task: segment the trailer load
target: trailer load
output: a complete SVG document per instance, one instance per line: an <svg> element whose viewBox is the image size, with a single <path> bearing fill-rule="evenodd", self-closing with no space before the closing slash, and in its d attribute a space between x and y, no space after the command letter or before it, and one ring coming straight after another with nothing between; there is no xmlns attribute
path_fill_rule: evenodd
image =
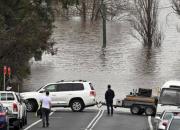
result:
<svg viewBox="0 0 180 130"><path fill-rule="evenodd" d="M126 96L123 100L117 100L116 105L113 106L116 107L130 108L130 110L132 114L136 114L140 115L144 113L146 114L144 115L150 116L154 116L156 112L157 98L158 97L152 97L152 89L148 89L140 88L139 89L137 93L136 91L130 92L130 94Z"/></svg>

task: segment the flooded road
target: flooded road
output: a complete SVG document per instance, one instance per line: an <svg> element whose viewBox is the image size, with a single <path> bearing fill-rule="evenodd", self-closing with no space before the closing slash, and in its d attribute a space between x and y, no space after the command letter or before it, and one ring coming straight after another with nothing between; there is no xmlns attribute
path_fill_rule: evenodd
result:
<svg viewBox="0 0 180 130"><path fill-rule="evenodd" d="M102 45L102 28L101 21L96 23L83 23L79 17L73 17L72 19L66 20L57 17L54 24L55 26L52 36L57 43L55 47L58 48L57 55L52 56L48 54L44 54L41 61L36 62L32 60L31 62L31 74L28 78L24 80L24 86L23 91L28 91L35 90L48 83L63 80L67 80L82 79L91 81L94 85L97 92L98 98L103 99L107 84L111 84L116 93L116 98L122 98L132 90L140 87L147 88L154 88L161 86L165 81L173 79L180 79L180 33L177 32L177 27L180 26L180 21L175 14L167 15L172 12L172 8L163 8L171 6L170 5L169 1L162 0L160 7L160 25L163 29L164 35L164 40L161 47L153 49L149 51L143 48L140 42L130 36L130 25L126 22L107 22L107 48L104 50L101 49Z"/></svg>

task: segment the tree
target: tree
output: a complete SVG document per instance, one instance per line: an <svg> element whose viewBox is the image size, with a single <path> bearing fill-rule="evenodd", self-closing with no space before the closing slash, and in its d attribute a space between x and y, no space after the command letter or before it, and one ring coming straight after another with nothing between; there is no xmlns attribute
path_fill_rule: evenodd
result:
<svg viewBox="0 0 180 130"><path fill-rule="evenodd" d="M33 57L36 59L41 59L41 54L45 51L52 49L53 42L49 42L49 38L51 34L53 16L50 4L50 0L12 0L14 1L8 0L1 0L0 3L0 59L0 68L2 69L4 65L10 66L12 69L12 78L21 81L26 75L30 73L29 63L29 59ZM0 80L2 80L1 76L3 75L1 70L0 72ZM0 86L2 85L2 81L0 81Z"/></svg>
<svg viewBox="0 0 180 130"><path fill-rule="evenodd" d="M133 8L131 12L132 16L132 19L130 20L131 24L136 32L132 34L137 38L137 39L143 42L143 45L149 48L150 48L153 46L160 46L162 38L162 35L160 31L159 32L158 21L158 10L159 0L134 0L134 10ZM140 36L141 38L138 37Z"/></svg>

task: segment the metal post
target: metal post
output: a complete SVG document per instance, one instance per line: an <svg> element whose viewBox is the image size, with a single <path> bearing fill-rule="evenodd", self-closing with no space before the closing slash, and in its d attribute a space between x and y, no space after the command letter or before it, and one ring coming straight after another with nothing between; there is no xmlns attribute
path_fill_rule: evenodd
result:
<svg viewBox="0 0 180 130"><path fill-rule="evenodd" d="M20 97L20 92L19 83L18 85L18 91Z"/></svg>
<svg viewBox="0 0 180 130"><path fill-rule="evenodd" d="M101 47L106 48L106 7L104 3L104 0L102 0L102 12L103 26L103 46Z"/></svg>
<svg viewBox="0 0 180 130"><path fill-rule="evenodd" d="M4 79L4 86L3 90L5 91L5 85L6 79L7 67L5 65L3 69Z"/></svg>
<svg viewBox="0 0 180 130"><path fill-rule="evenodd" d="M4 89L3 89L5 92L5 83L6 77L4 73Z"/></svg>

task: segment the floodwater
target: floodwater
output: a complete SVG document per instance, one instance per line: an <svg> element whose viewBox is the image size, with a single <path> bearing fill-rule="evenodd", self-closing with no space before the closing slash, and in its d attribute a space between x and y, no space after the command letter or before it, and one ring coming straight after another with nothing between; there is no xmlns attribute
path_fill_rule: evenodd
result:
<svg viewBox="0 0 180 130"><path fill-rule="evenodd" d="M126 22L107 22L107 48L102 51L102 26L101 21L94 23L83 23L79 17L74 17L68 20L64 20L59 17L56 18L54 31L52 36L57 43L55 47L58 49L57 55L44 54L42 60L37 62L33 60L30 61L31 65L31 74L28 78L24 80L24 86L23 91L30 91L35 90L48 83L63 80L77 80L81 79L90 81L94 84L99 100L103 99L107 84L111 84L116 94L116 98L122 98L132 90L140 87L147 88L151 88L154 90L162 85L165 81L175 79L180 79L180 32L177 32L177 27L180 26L180 21L177 15L171 13L173 9L167 7L171 5L169 1L162 0L160 6L160 18L159 22L164 34L164 39L161 47L153 49L149 51L143 48L140 42L133 38L130 34L130 25ZM162 7L166 7L168 8L161 8Z"/></svg>

